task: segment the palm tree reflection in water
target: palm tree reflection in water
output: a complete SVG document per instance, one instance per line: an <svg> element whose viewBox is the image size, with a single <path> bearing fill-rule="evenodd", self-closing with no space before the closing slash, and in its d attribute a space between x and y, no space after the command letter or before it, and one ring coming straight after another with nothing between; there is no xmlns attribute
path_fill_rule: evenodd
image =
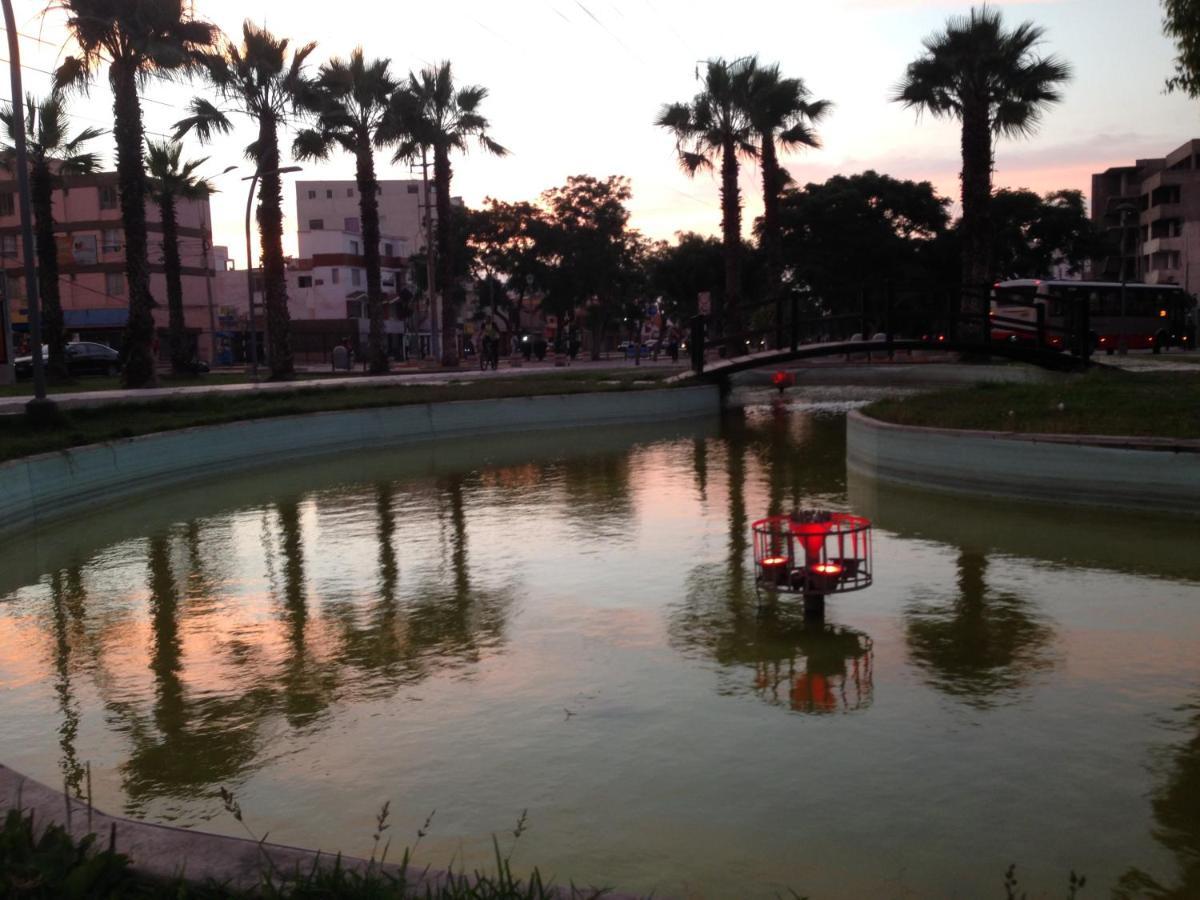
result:
<svg viewBox="0 0 1200 900"><path fill-rule="evenodd" d="M1016 697L1035 675L1056 665L1050 650L1055 634L1053 628L1035 612L1026 600L1013 592L988 590L986 579L988 560L984 554L961 548L958 557L958 593L949 601L913 603L906 611L906 636L912 661L921 669L932 686L977 708L988 708Z"/></svg>

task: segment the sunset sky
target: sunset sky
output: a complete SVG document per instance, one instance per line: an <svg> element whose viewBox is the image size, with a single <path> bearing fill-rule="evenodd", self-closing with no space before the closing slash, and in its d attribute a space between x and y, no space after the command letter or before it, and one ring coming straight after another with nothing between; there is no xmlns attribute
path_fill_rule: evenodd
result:
<svg viewBox="0 0 1200 900"><path fill-rule="evenodd" d="M806 80L814 95L837 104L821 131L825 147L784 161L799 183L872 169L900 177L931 180L946 195L957 196L958 126L917 117L888 100L907 63L921 53L921 40L970 5L932 0L749 0L727 5L703 0L521 0L502 4L481 0L405 5L349 0L332 3L267 0L196 0L196 12L233 34L246 16L300 42L317 40L316 63L362 44L368 56L391 56L398 74L443 59L452 59L459 82L485 84L491 91L484 110L492 123L492 136L513 151L505 160L477 154L455 160L454 190L472 205L487 196L527 200L574 174L629 175L634 185L633 224L652 236L668 238L681 229L715 233L719 225L717 183L708 173L691 180L678 169L671 136L652 124L662 104L690 99L698 89L697 65L707 57L755 54ZM1044 51L1060 55L1074 66L1075 78L1034 139L1002 142L997 153L997 185L1045 190L1090 187L1089 173L1142 156L1162 155L1200 132L1200 104L1161 91L1171 70L1172 46L1162 35L1159 0L1007 0L998 3L1010 25L1028 17L1048 31ZM238 163L243 171L222 176L214 203L215 242L231 246L240 266L245 189L237 178L252 171L240 156L250 134L244 130L208 149L191 143L189 153L208 156L212 173ZM45 0L15 0L25 65L50 71L63 50L65 16L53 10L42 19ZM144 106L148 129L166 133L200 85L155 83L148 87ZM111 126L110 98L103 84L73 105L80 122ZM340 155L321 165L307 164L302 177L353 178L351 157ZM743 168L747 227L760 209L756 168ZM389 166L390 154L379 155L380 177L409 177L408 167ZM48 77L27 68L26 88L43 91ZM288 215L294 206L294 188L285 187ZM290 222L287 247L295 249L294 223ZM98 142L111 156L111 137Z"/></svg>

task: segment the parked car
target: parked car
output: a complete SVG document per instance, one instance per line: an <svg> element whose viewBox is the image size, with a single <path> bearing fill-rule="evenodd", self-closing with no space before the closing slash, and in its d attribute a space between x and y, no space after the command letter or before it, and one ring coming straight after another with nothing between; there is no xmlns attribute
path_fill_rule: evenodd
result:
<svg viewBox="0 0 1200 900"><path fill-rule="evenodd" d="M74 342L66 345L65 352L68 372L71 376L92 375L117 375L120 370L120 359L117 351L105 345L91 342ZM15 377L22 380L33 378L33 359L30 355L14 358ZM43 347L43 359L47 358L49 348Z"/></svg>

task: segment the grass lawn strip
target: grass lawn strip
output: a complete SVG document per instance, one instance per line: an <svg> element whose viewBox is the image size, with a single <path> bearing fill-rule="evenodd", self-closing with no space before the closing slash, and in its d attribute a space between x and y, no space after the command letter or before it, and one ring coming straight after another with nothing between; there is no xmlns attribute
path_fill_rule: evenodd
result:
<svg viewBox="0 0 1200 900"><path fill-rule="evenodd" d="M190 398L173 398L155 403L123 404L65 410L54 424L33 429L22 415L0 417L0 461L85 445L186 428L309 413L442 402L625 391L664 387L663 381L670 371L621 373L603 372L556 373L508 379L494 378L435 385L397 385L333 388L319 391L303 390L265 394L207 395Z"/></svg>
<svg viewBox="0 0 1200 900"><path fill-rule="evenodd" d="M989 384L878 401L864 408L865 415L897 425L1037 434L1152 437L1180 439L1200 439L1200 373L1170 372L1140 374L1093 372L1084 376L1053 384Z"/></svg>

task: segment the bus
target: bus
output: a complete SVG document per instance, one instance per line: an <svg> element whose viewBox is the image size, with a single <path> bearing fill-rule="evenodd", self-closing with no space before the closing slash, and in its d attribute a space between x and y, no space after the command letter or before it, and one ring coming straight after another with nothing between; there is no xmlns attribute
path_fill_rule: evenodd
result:
<svg viewBox="0 0 1200 900"><path fill-rule="evenodd" d="M1196 340L1196 300L1177 285L1157 285L1065 280L1018 279L996 283L991 303L992 315L1003 321L993 322L992 339L1034 343L1037 339L1038 306L1043 309L1046 345L1064 349L1072 346L1072 336L1078 332L1083 302L1087 303L1091 349L1111 354L1120 347L1122 338L1127 349L1150 349L1155 353L1173 346L1192 350Z"/></svg>

